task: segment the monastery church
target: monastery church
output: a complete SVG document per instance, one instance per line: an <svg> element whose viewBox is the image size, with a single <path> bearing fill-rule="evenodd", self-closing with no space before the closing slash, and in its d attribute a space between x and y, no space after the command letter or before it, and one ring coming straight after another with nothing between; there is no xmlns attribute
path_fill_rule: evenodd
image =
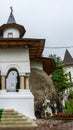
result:
<svg viewBox="0 0 73 130"><path fill-rule="evenodd" d="M12 9L11 10L7 23L6 23L0 26L0 109L12 109L16 110L33 119L35 119L34 108L34 96L30 90L30 87L29 78L31 74L31 69L36 68L40 70L43 70L49 75L53 72L55 68L55 64L53 59L51 58L42 57L42 53L44 48L45 43L45 39L27 38L25 38L23 37L26 31L24 27L21 25L16 23L16 21L14 17Z"/></svg>

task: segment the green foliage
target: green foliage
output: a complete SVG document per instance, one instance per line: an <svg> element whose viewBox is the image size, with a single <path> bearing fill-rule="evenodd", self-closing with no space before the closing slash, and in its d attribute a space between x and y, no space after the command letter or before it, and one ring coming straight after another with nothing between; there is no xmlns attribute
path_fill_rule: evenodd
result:
<svg viewBox="0 0 73 130"><path fill-rule="evenodd" d="M3 111L3 109L0 109L0 119L1 119Z"/></svg>
<svg viewBox="0 0 73 130"><path fill-rule="evenodd" d="M66 109L64 113L67 114L72 114L73 112L73 100L68 100L65 102L66 108Z"/></svg>
<svg viewBox="0 0 73 130"><path fill-rule="evenodd" d="M63 69L56 69L53 74L53 81L55 86L58 91L62 91L66 88L69 87L68 80L66 74L64 74Z"/></svg>
<svg viewBox="0 0 73 130"><path fill-rule="evenodd" d="M56 66L57 68L58 66L63 64L61 58L55 55L56 54L52 55L53 54L49 55L49 58L53 58L55 60Z"/></svg>
<svg viewBox="0 0 73 130"><path fill-rule="evenodd" d="M66 74L64 74L64 72L62 68L62 63L63 65L61 58L56 56L55 53L54 55L50 55L49 57L54 59L56 64L56 70L53 72L52 77L55 87L58 91L63 91L64 89L69 87L70 86L68 82L68 79Z"/></svg>
<svg viewBox="0 0 73 130"><path fill-rule="evenodd" d="M73 99L73 91L71 91L69 95L69 99Z"/></svg>

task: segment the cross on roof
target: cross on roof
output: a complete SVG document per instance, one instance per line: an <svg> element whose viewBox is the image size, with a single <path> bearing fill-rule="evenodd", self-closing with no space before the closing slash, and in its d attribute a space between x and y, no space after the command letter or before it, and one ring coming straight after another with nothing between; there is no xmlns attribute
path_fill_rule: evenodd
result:
<svg viewBox="0 0 73 130"><path fill-rule="evenodd" d="M10 10L11 10L10 15L8 19L7 23L16 23L15 19L13 15L13 9L11 5Z"/></svg>
<svg viewBox="0 0 73 130"><path fill-rule="evenodd" d="M13 9L11 5L10 10L11 8L11 13L13 13Z"/></svg>

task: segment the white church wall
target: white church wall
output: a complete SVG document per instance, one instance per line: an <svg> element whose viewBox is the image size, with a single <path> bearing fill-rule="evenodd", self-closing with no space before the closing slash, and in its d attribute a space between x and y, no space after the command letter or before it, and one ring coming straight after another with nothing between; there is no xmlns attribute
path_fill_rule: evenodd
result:
<svg viewBox="0 0 73 130"><path fill-rule="evenodd" d="M9 48L5 49L0 49L0 68L3 68L1 70L1 74L4 75L6 75L9 69L14 68L16 68L18 71L20 75L24 75L26 73L30 73L30 66L29 53L29 49L21 48L20 49L18 48L14 49L16 48L11 49L13 48Z"/></svg>
<svg viewBox="0 0 73 130"><path fill-rule="evenodd" d="M18 29L14 28L8 28L4 30L3 34L3 38L8 38L8 33L13 33L13 38L19 38L20 37L20 33Z"/></svg>
<svg viewBox="0 0 73 130"><path fill-rule="evenodd" d="M34 97L30 91L31 90L24 90L21 92L22 91L16 92L10 92L10 93L5 91L1 91L0 89L0 108L3 109L13 109L19 112L20 113L21 113L32 119L36 119L35 115L34 114Z"/></svg>
<svg viewBox="0 0 73 130"><path fill-rule="evenodd" d="M30 65L31 69L32 68L43 70L43 66L42 62L38 61L32 61Z"/></svg>

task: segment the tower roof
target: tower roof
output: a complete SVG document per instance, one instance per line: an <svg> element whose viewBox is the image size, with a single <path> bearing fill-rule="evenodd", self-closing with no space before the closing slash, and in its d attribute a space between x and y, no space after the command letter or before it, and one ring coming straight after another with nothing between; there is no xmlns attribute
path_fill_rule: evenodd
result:
<svg viewBox="0 0 73 130"><path fill-rule="evenodd" d="M16 23L15 19L13 15L12 10L11 12L7 22L8 24L11 23Z"/></svg>
<svg viewBox="0 0 73 130"><path fill-rule="evenodd" d="M16 23L15 19L13 15L13 10L11 6L10 8L11 10L7 23L2 25L1 27L0 25L0 35L3 35L3 31L8 28L12 27L13 28L17 28L19 30L20 34L20 38L23 37L26 31L24 27L24 26L21 25Z"/></svg>
<svg viewBox="0 0 73 130"><path fill-rule="evenodd" d="M73 64L73 59L71 55L67 49L66 50L63 62L65 64Z"/></svg>

